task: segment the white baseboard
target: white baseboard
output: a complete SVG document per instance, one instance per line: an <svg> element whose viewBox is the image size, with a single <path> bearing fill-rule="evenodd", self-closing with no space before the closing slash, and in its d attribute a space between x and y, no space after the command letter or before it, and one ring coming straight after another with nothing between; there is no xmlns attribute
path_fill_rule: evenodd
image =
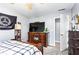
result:
<svg viewBox="0 0 79 59"><path fill-rule="evenodd" d="M50 46L55 46L55 44L47 44Z"/></svg>

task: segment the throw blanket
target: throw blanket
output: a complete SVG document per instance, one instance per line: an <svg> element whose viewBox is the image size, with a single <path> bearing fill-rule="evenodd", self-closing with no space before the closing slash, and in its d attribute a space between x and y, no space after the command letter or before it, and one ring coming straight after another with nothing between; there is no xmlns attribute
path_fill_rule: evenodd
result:
<svg viewBox="0 0 79 59"><path fill-rule="evenodd" d="M16 41L10 40L6 41L0 42L0 55L42 55L42 54L35 46L28 44Z"/></svg>

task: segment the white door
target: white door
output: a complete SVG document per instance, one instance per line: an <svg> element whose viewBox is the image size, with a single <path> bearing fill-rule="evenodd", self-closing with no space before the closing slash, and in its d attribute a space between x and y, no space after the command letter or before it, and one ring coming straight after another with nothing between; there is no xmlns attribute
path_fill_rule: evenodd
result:
<svg viewBox="0 0 79 59"><path fill-rule="evenodd" d="M60 16L60 51L62 51L67 48L67 24L68 26L66 15L62 14Z"/></svg>

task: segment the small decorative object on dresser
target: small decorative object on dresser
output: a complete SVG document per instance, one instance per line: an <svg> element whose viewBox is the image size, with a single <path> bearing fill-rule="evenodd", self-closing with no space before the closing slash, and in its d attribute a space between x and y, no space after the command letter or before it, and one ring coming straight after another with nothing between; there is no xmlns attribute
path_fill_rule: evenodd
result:
<svg viewBox="0 0 79 59"><path fill-rule="evenodd" d="M21 23L19 22L18 21L15 25L15 40L21 41Z"/></svg>

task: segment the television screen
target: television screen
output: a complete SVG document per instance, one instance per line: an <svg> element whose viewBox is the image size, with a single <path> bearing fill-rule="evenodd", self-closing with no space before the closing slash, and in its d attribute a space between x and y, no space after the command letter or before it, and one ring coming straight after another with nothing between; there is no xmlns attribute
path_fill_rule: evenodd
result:
<svg viewBox="0 0 79 59"><path fill-rule="evenodd" d="M29 33L30 32L43 32L45 27L45 22L36 22L34 23L30 23Z"/></svg>

